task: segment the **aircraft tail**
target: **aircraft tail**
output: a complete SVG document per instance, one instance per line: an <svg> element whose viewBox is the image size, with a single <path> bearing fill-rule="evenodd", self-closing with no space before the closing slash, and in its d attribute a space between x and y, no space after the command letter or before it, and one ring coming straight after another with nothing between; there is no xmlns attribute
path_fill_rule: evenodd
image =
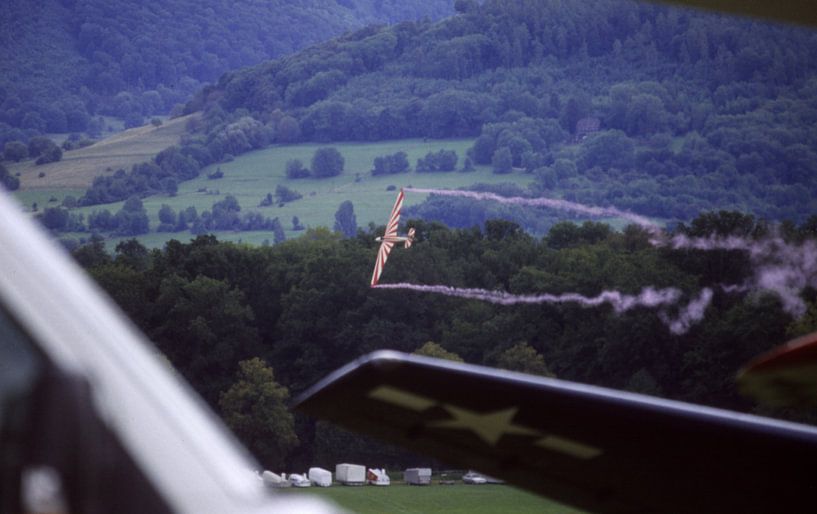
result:
<svg viewBox="0 0 817 514"><path fill-rule="evenodd" d="M407 235L407 239L406 239L404 244L404 248L408 249L412 245L415 235L415 230L414 228L410 228Z"/></svg>

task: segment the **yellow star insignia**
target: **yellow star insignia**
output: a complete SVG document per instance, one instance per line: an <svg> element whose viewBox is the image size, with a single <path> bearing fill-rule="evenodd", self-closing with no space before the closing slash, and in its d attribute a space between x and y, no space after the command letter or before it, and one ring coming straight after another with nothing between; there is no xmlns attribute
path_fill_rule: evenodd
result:
<svg viewBox="0 0 817 514"><path fill-rule="evenodd" d="M536 430L513 424L512 420L518 411L518 407L512 407L497 411L482 413L450 405L445 404L441 406L454 418L430 423L429 427L438 428L470 430L487 443L492 446L496 445L500 438L507 434L539 436L544 435Z"/></svg>

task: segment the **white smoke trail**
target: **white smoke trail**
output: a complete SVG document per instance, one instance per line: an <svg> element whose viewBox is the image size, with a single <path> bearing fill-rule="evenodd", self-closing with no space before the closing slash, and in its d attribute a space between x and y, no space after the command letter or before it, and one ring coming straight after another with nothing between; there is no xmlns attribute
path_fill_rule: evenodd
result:
<svg viewBox="0 0 817 514"><path fill-rule="evenodd" d="M800 245L788 244L780 236L754 240L733 236L699 238L677 235L668 239L659 226L648 218L612 207L596 207L559 199L545 198L505 197L488 192L407 187L404 191L468 198L483 201L494 201L507 204L550 208L592 216L611 216L623 218L645 229L652 235L651 243L656 246L667 246L674 249L717 250L735 250L747 252L755 274L744 283L718 286L727 293L741 293L756 290L770 291L780 297L784 310L795 317L800 317L806 312L806 305L799 294L808 286L817 288L817 242L808 241ZM606 291L595 297L586 297L574 293L529 295L513 295L504 292L407 284L381 284L380 288L402 288L481 300L506 305L521 303L558 303L575 302L587 307L610 303L616 312L623 312L635 306L664 306L676 303L682 294L674 288L658 290L648 287L638 296L625 295L616 291ZM673 319L664 312L659 315L673 333L682 334L702 318L713 297L712 289L706 288Z"/></svg>
<svg viewBox="0 0 817 514"><path fill-rule="evenodd" d="M594 307L608 302L618 314L639 306L652 307L674 304L678 301L682 294L680 290L673 288L657 289L646 287L639 295L628 295L615 291L605 291L594 297L588 297L577 293L551 294L516 295L507 292L474 288L459 288L441 285L422 285L406 283L397 283L393 284L380 284L373 287L380 289L406 289L421 292L426 292L470 299L480 300L503 305L553 303L577 303L584 307Z"/></svg>
<svg viewBox="0 0 817 514"><path fill-rule="evenodd" d="M676 303L682 296L681 291L675 288L666 288L662 289L646 288L638 295L628 295L615 291L604 291L595 297L589 297L575 293L552 294L515 295L507 292L474 288L461 288L439 285L424 285L405 283L380 284L373 287L379 289L401 289L490 302L502 305L549 303L553 304L576 303L585 308L595 307L606 303L610 304L616 313L622 313L637 307L665 307ZM705 288L697 298L692 300L675 318L664 312L659 314L660 318L673 334L680 335L686 333L694 323L703 318L705 311L712 299L713 293L711 289Z"/></svg>
<svg viewBox="0 0 817 514"><path fill-rule="evenodd" d="M678 234L662 244L675 249L694 249L707 251L716 250L736 250L751 251L754 245L752 241L736 236L713 236L704 238L696 237L690 237L683 234Z"/></svg>
<svg viewBox="0 0 817 514"><path fill-rule="evenodd" d="M694 324L703 319L706 309L711 302L713 295L713 291L708 288L704 288L698 297L694 299L684 308L680 312L676 318L674 319L665 313L659 313L659 317L668 327L673 334L680 335L686 333Z"/></svg>
<svg viewBox="0 0 817 514"><path fill-rule="evenodd" d="M541 197L536 198L514 197L506 197L488 192L480 192L460 190L448 190L406 187L403 191L412 192L434 194L445 196L461 197L484 201L488 200L508 204L540 207L544 207L598 217L619 217L630 221L646 229L653 234L660 232L660 227L646 217L635 214L612 207L595 207L565 200Z"/></svg>
<svg viewBox="0 0 817 514"><path fill-rule="evenodd" d="M705 251L720 250L740 250L748 253L753 271L753 276L745 284L722 286L726 292L745 292L751 290L765 290L773 293L779 297L783 305L784 310L793 316L799 318L806 312L807 307L799 294L808 286L817 288L817 242L807 241L799 245L788 243L779 237L775 236L754 240L734 236L722 237L691 238L683 235L677 235L670 239L667 244L674 249L692 249Z"/></svg>

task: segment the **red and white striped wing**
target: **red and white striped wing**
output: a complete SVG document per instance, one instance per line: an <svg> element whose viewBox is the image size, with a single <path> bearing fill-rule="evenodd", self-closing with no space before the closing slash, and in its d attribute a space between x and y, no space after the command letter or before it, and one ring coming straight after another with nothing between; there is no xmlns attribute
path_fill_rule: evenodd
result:
<svg viewBox="0 0 817 514"><path fill-rule="evenodd" d="M404 199L404 193L402 189L399 192L386 227L385 237L396 237L399 223L400 213Z"/></svg>
<svg viewBox="0 0 817 514"><path fill-rule="evenodd" d="M375 286L378 282L383 270L389 254L394 244L393 242L385 241L381 243L378 253L374 269L371 281L371 286Z"/></svg>
<svg viewBox="0 0 817 514"><path fill-rule="evenodd" d="M404 193L402 189L399 192L388 221L385 232L383 241L380 246L371 281L371 286L375 286L378 282L383 270L389 254L394 245L393 241L385 240L391 237L396 237L399 223L400 213L404 198Z"/></svg>

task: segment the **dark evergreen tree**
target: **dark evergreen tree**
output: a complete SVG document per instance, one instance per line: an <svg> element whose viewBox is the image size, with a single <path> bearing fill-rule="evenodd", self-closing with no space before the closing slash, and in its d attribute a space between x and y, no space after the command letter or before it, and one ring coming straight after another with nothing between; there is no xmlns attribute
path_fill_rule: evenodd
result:
<svg viewBox="0 0 817 514"><path fill-rule="evenodd" d="M339 233L348 238L354 237L357 232L357 224L356 217L354 213L354 207L352 202L347 200L341 203L335 214L334 230Z"/></svg>

